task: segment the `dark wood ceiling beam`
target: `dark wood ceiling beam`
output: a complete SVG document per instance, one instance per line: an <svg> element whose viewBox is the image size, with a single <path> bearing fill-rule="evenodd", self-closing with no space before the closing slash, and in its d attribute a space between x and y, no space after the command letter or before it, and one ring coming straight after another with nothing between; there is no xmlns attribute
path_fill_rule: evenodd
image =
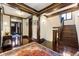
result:
<svg viewBox="0 0 79 59"><path fill-rule="evenodd" d="M41 14L48 11L49 10L53 8L54 8L60 4L61 3L55 3L39 11L40 13Z"/></svg>
<svg viewBox="0 0 79 59"><path fill-rule="evenodd" d="M18 3L28 8L34 10L32 11L39 12L37 10L33 8L28 6L29 5L25 5L24 3Z"/></svg>
<svg viewBox="0 0 79 59"><path fill-rule="evenodd" d="M64 13L71 12L78 10L79 10L79 6L75 7L73 7L60 12L55 13L48 16L46 15L44 16L50 17L60 14L62 14L64 11Z"/></svg>
<svg viewBox="0 0 79 59"><path fill-rule="evenodd" d="M41 9L39 13L41 14L47 12L45 13L49 12L48 13L55 10L55 9L59 9L67 6L73 4L71 3L53 3L53 4L47 7L42 10Z"/></svg>
<svg viewBox="0 0 79 59"><path fill-rule="evenodd" d="M39 15L44 13L48 13L54 11L56 8L58 10L59 9L67 6L73 3L54 3L39 11L36 10L22 3L9 3L10 6L17 8L23 11L27 12L31 14Z"/></svg>
<svg viewBox="0 0 79 59"><path fill-rule="evenodd" d="M20 9L21 10L28 13L38 15L38 12L35 11L30 8L25 6L20 3L8 3L11 7Z"/></svg>

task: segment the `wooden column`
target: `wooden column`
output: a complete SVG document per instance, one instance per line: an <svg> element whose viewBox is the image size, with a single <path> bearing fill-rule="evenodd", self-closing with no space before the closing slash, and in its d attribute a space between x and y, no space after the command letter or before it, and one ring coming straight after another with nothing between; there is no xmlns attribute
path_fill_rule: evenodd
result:
<svg viewBox="0 0 79 59"><path fill-rule="evenodd" d="M57 30L53 30L53 43L52 41L53 46L52 46L54 51L57 51Z"/></svg>
<svg viewBox="0 0 79 59"><path fill-rule="evenodd" d="M40 38L40 16L38 16L37 27L37 40L40 44L41 43Z"/></svg>
<svg viewBox="0 0 79 59"><path fill-rule="evenodd" d="M33 41L32 40L32 15L29 19L29 42Z"/></svg>
<svg viewBox="0 0 79 59"><path fill-rule="evenodd" d="M0 47L1 45L1 7L0 9Z"/></svg>
<svg viewBox="0 0 79 59"><path fill-rule="evenodd" d="M53 27L53 38L52 43L52 47L54 51L58 51L58 44L59 34L58 29L59 31L59 27Z"/></svg>

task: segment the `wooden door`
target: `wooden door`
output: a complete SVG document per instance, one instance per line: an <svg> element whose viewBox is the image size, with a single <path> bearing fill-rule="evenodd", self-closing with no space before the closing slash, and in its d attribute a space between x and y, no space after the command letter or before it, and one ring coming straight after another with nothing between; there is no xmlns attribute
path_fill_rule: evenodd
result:
<svg viewBox="0 0 79 59"><path fill-rule="evenodd" d="M53 30L53 36L52 47L54 51L57 51L57 45L58 41L57 43L58 37L57 39L58 31L57 30Z"/></svg>

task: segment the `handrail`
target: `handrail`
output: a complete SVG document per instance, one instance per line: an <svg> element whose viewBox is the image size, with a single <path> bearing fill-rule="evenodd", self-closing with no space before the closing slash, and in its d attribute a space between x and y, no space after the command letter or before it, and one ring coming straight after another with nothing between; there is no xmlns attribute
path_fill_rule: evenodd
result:
<svg viewBox="0 0 79 59"><path fill-rule="evenodd" d="M58 31L59 35L59 40L62 40L62 37L64 25L64 20L61 21L61 26Z"/></svg>
<svg viewBox="0 0 79 59"><path fill-rule="evenodd" d="M54 35L56 35L55 41L54 39L53 41L53 50L58 51L59 50L58 46L59 47L60 42L62 39L63 32L64 24L64 20L62 20L61 25L61 27L54 27L52 28L56 30L56 31Z"/></svg>

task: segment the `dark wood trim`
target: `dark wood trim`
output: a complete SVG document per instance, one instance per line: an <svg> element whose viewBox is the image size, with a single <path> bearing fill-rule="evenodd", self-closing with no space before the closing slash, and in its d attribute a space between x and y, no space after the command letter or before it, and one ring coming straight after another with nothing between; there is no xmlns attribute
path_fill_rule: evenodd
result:
<svg viewBox="0 0 79 59"><path fill-rule="evenodd" d="M75 32L76 34L75 34L77 42L78 44L78 36L77 35L76 25L74 25L75 29ZM78 50L79 48L79 43L78 45Z"/></svg>
<svg viewBox="0 0 79 59"><path fill-rule="evenodd" d="M10 17L10 36L11 34L11 15Z"/></svg>
<svg viewBox="0 0 79 59"><path fill-rule="evenodd" d="M78 10L79 10L79 6L75 7L73 7L60 12L55 13L47 16L46 14L47 17L52 17L56 15L60 14L64 12L64 13L71 12Z"/></svg>
<svg viewBox="0 0 79 59"><path fill-rule="evenodd" d="M50 5L43 9L39 11L40 13L41 14L49 10L50 8L50 10L55 8L61 3L54 3Z"/></svg>
<svg viewBox="0 0 79 59"><path fill-rule="evenodd" d="M18 8L18 9L31 14L37 15L38 13L35 11L25 6L20 3L8 3L9 6L15 8L15 9Z"/></svg>
<svg viewBox="0 0 79 59"><path fill-rule="evenodd" d="M52 45L52 49L55 51L59 50L57 48L58 40L57 36L58 30L53 30L53 36Z"/></svg>
<svg viewBox="0 0 79 59"><path fill-rule="evenodd" d="M18 16L7 14L3 13L3 15L5 15L15 17L26 19L29 17L26 18Z"/></svg>
<svg viewBox="0 0 79 59"><path fill-rule="evenodd" d="M33 17L32 15L29 19L29 40L31 43L32 39L32 17Z"/></svg>
<svg viewBox="0 0 79 59"><path fill-rule="evenodd" d="M22 18L21 29L21 46L23 44L23 40L22 35L23 37L23 20Z"/></svg>
<svg viewBox="0 0 79 59"><path fill-rule="evenodd" d="M28 6L29 5L25 5L24 3L18 3L24 6L37 12L39 12L33 8Z"/></svg>
<svg viewBox="0 0 79 59"><path fill-rule="evenodd" d="M1 14L1 7L0 10L0 47L1 45L1 17L2 19Z"/></svg>
<svg viewBox="0 0 79 59"><path fill-rule="evenodd" d="M37 39L39 43L40 41L40 16L38 17L37 26Z"/></svg>
<svg viewBox="0 0 79 59"><path fill-rule="evenodd" d="M25 35L22 36L23 39L27 38L27 40L29 36Z"/></svg>
<svg viewBox="0 0 79 59"><path fill-rule="evenodd" d="M27 12L31 14L38 15L39 15L45 12L49 12L55 10L53 9L57 9L57 10L61 8L65 7L72 4L73 3L53 3L50 5L39 11L36 10L31 7L28 6L22 3L8 3L9 6L15 8L16 9L17 8L25 12Z"/></svg>
<svg viewBox="0 0 79 59"><path fill-rule="evenodd" d="M45 12L48 13L52 11L57 10L61 8L65 7L72 4L73 3L54 3L52 4L40 11L40 15L41 14Z"/></svg>
<svg viewBox="0 0 79 59"><path fill-rule="evenodd" d="M61 28L59 27L52 27L55 28Z"/></svg>

